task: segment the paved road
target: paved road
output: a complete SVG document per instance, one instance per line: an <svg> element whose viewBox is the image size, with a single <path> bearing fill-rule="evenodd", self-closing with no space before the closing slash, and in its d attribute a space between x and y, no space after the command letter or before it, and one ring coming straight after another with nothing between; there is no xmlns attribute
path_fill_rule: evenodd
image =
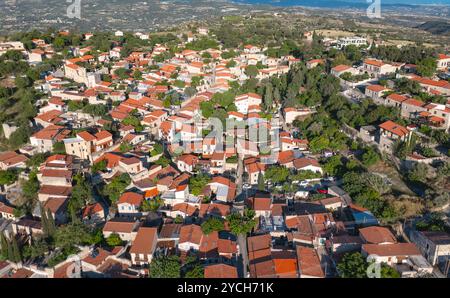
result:
<svg viewBox="0 0 450 298"><path fill-rule="evenodd" d="M246 235L242 234L238 236L237 240L242 258L243 273L243 277L246 278L247 278L248 274L248 267L249 263L248 258L247 243L247 239Z"/></svg>
<svg viewBox="0 0 450 298"><path fill-rule="evenodd" d="M248 274L248 261L247 242L247 238L245 234L243 235L238 235L237 240L242 258L242 267L243 277L246 278ZM236 182L237 188L236 197L240 195L242 193L243 187L243 176L244 168L242 156L238 156L238 164ZM239 208L239 211L240 209L242 214L244 210L244 208Z"/></svg>

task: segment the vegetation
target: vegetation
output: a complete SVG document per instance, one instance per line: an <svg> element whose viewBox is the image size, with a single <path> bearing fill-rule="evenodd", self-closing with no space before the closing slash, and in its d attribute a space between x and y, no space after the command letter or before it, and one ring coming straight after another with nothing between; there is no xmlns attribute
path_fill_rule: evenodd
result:
<svg viewBox="0 0 450 298"><path fill-rule="evenodd" d="M121 246L123 243L123 242L119 235L115 233L113 233L107 238L106 239L106 243L111 247Z"/></svg>
<svg viewBox="0 0 450 298"><path fill-rule="evenodd" d="M18 175L17 171L10 169L6 170L0 170L0 185L9 185L13 183L18 180Z"/></svg>
<svg viewBox="0 0 450 298"><path fill-rule="evenodd" d="M208 175L204 174L197 174L199 175L192 176L189 180L189 187L190 191L192 194L197 196L201 194L202 191L207 184L211 182L211 178Z"/></svg>
<svg viewBox="0 0 450 298"><path fill-rule="evenodd" d="M178 256L158 256L153 259L150 265L149 272L149 278L180 278L181 276L180 269L181 271L181 262Z"/></svg>
<svg viewBox="0 0 450 298"><path fill-rule="evenodd" d="M337 268L340 277L345 278L368 278L367 271L370 264L364 258L359 251L355 253L349 253L345 254L342 260L337 264ZM400 273L393 268L386 265L382 263L381 265L380 276L382 278L400 278Z"/></svg>
<svg viewBox="0 0 450 298"><path fill-rule="evenodd" d="M246 209L245 208L243 216L239 213L235 212L227 216L227 221L228 221L231 232L236 235L245 234L246 234L252 231L256 224L256 220L254 219L255 213L255 211L250 209Z"/></svg>
<svg viewBox="0 0 450 298"><path fill-rule="evenodd" d="M211 217L201 224L201 226L203 233L207 235L213 232L214 231L222 231L224 228L224 224L223 220L213 217Z"/></svg>
<svg viewBox="0 0 450 298"><path fill-rule="evenodd" d="M125 173L124 173L119 176L115 177L111 182L104 187L103 192L104 195L107 196L112 203L116 203L118 200L120 196L126 188L131 182L131 179L129 175Z"/></svg>

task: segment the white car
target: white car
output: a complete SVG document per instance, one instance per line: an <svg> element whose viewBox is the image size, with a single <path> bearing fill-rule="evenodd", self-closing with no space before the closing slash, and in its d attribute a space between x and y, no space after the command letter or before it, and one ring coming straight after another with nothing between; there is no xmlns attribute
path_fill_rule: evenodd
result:
<svg viewBox="0 0 450 298"><path fill-rule="evenodd" d="M305 181L301 181L299 185L303 187L306 187L308 184L308 182L304 180Z"/></svg>

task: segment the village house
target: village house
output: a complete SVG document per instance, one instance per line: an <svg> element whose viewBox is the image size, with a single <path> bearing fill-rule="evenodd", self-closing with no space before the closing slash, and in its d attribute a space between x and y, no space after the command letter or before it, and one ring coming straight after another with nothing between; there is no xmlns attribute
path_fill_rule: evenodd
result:
<svg viewBox="0 0 450 298"><path fill-rule="evenodd" d="M105 211L103 207L100 203L92 203L94 204L90 204L85 207L84 208L82 212L82 217L83 223L90 225L94 225L100 223L104 221L106 217Z"/></svg>
<svg viewBox="0 0 450 298"><path fill-rule="evenodd" d="M413 119L417 118L420 112L426 111L425 107L425 103L419 100L411 98L409 98L401 103L401 116L407 118Z"/></svg>
<svg viewBox="0 0 450 298"><path fill-rule="evenodd" d="M318 162L318 161L312 158L299 158L293 160L293 165L297 170L302 171L311 171L315 173L318 173L323 174L323 172L322 168Z"/></svg>
<svg viewBox="0 0 450 298"><path fill-rule="evenodd" d="M0 202L0 218L9 219L14 219L16 218L14 214L14 208L5 204L6 203Z"/></svg>
<svg viewBox="0 0 450 298"><path fill-rule="evenodd" d="M26 168L26 162L28 159L25 155L16 153L17 152L11 151L7 151L5 152L1 152L0 155L0 170L17 169L19 169Z"/></svg>
<svg viewBox="0 0 450 298"><path fill-rule="evenodd" d="M113 234L117 234L121 239L123 241L131 241L135 239L137 230L141 223L137 219L136 221L127 219L120 219L116 218L106 222L105 226L103 228L103 234L106 239Z"/></svg>
<svg viewBox="0 0 450 298"><path fill-rule="evenodd" d="M41 185L41 186L38 193L38 198L40 202L46 202L48 199L53 198L62 198L67 199L70 195L72 191L72 187L70 186L48 185Z"/></svg>
<svg viewBox="0 0 450 298"><path fill-rule="evenodd" d="M444 268L447 264L450 253L450 234L446 232L440 231L425 231L409 230L407 233L410 239L418 248L431 265L436 266L437 264L440 268Z"/></svg>
<svg viewBox="0 0 450 298"><path fill-rule="evenodd" d="M121 195L118 201L117 205L119 214L122 216L138 216L142 213L141 212L140 208L144 200L144 196L140 194L132 192L125 192L125 193Z"/></svg>
<svg viewBox="0 0 450 298"><path fill-rule="evenodd" d="M40 153L50 152L53 151L53 145L58 142L62 141L70 133L62 126L54 125L50 125L33 134L30 138L30 142L32 146L36 147L36 151Z"/></svg>
<svg viewBox="0 0 450 298"><path fill-rule="evenodd" d="M138 230L135 238L132 242L130 250L131 260L132 264L140 266L148 265L152 261L153 255L155 251L158 239L158 235L157 228L147 227L140 227Z"/></svg>
<svg viewBox="0 0 450 298"><path fill-rule="evenodd" d="M442 54L438 54L437 65L437 69L440 70L444 71L448 69L450 66L450 56L448 55Z"/></svg>
<svg viewBox="0 0 450 298"><path fill-rule="evenodd" d="M347 65L338 65L334 67L333 67L330 72L333 75L339 78L342 74L346 73L350 73L351 75L355 75L359 74L359 70L357 70L357 69Z"/></svg>
<svg viewBox="0 0 450 298"><path fill-rule="evenodd" d="M408 97L396 93L392 93L387 96L384 101L384 104L388 106L399 108L401 109L402 105L402 103L408 99Z"/></svg>
<svg viewBox="0 0 450 298"><path fill-rule="evenodd" d="M394 73L403 65L395 65L387 63L382 62L384 61L373 59L365 59L363 63L363 70L370 74L374 75L375 77L379 77L390 73Z"/></svg>
<svg viewBox="0 0 450 298"><path fill-rule="evenodd" d="M378 142L380 150L393 153L394 146L397 141L409 141L412 135L412 132L406 128L394 122L389 120L379 125L379 138Z"/></svg>
<svg viewBox="0 0 450 298"><path fill-rule="evenodd" d="M248 94L243 94L236 97L235 100L235 104L239 113L246 114L248 113L249 106L256 105L261 105L262 101L262 97L260 95L253 93L246 93Z"/></svg>
<svg viewBox="0 0 450 298"><path fill-rule="evenodd" d="M93 135L86 131L84 131L77 133L75 138L70 138L64 139L64 143L65 147L67 153L78 157L82 159L86 159L92 161L94 153L101 151L108 148L113 145L112 134L107 131L103 130Z"/></svg>
<svg viewBox="0 0 450 298"><path fill-rule="evenodd" d="M365 90L365 95L370 98L377 104L383 104L384 99L381 97L383 96L385 92L389 91L389 89L383 86L379 85L368 85Z"/></svg>

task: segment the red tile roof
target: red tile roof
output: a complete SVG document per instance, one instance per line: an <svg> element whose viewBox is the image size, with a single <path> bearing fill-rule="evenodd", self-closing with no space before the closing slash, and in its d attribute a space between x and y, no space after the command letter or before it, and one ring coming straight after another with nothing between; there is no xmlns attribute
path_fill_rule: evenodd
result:
<svg viewBox="0 0 450 298"><path fill-rule="evenodd" d="M94 136L88 132L87 131L83 131L76 134L85 141L87 141L87 142L96 140L95 136Z"/></svg>
<svg viewBox="0 0 450 298"><path fill-rule="evenodd" d="M362 244L362 250L369 254L372 254L380 256L403 256L422 255L414 243L397 243L395 244L381 244L383 245L375 244Z"/></svg>
<svg viewBox="0 0 450 298"><path fill-rule="evenodd" d="M387 88L383 86L379 85L370 85L366 87L368 89L374 92L380 92L386 90L387 90Z"/></svg>
<svg viewBox="0 0 450 298"><path fill-rule="evenodd" d="M118 204L122 204L127 203L131 205L138 206L140 206L141 205L143 200L144 200L144 196L140 194L132 192L127 192L123 194L119 197Z"/></svg>
<svg viewBox="0 0 450 298"><path fill-rule="evenodd" d="M238 278L237 268L236 267L225 264L213 264L215 265L210 265L205 267L204 273L204 277L207 278Z"/></svg>
<svg viewBox="0 0 450 298"><path fill-rule="evenodd" d="M300 276L304 275L318 277L325 277L324 271L323 271L319 257L315 249L301 246L297 246L297 254Z"/></svg>
<svg viewBox="0 0 450 298"><path fill-rule="evenodd" d="M332 70L336 72L341 72L351 68L350 66L346 65L338 65L332 68Z"/></svg>
<svg viewBox="0 0 450 298"><path fill-rule="evenodd" d="M367 243L377 244L384 243L396 243L397 241L395 237L390 231L388 228L376 226L371 226L373 227L368 227L359 229L360 235Z"/></svg>
<svg viewBox="0 0 450 298"><path fill-rule="evenodd" d="M407 135L409 132L410 131L406 128L394 122L389 120L379 125L379 127L392 133L400 137Z"/></svg>
<svg viewBox="0 0 450 298"><path fill-rule="evenodd" d="M131 249L130 250L130 254L142 254L146 255L148 254L152 254L155 247L156 247L157 235L157 228L149 227L140 227L138 231L135 239L132 243Z"/></svg>

